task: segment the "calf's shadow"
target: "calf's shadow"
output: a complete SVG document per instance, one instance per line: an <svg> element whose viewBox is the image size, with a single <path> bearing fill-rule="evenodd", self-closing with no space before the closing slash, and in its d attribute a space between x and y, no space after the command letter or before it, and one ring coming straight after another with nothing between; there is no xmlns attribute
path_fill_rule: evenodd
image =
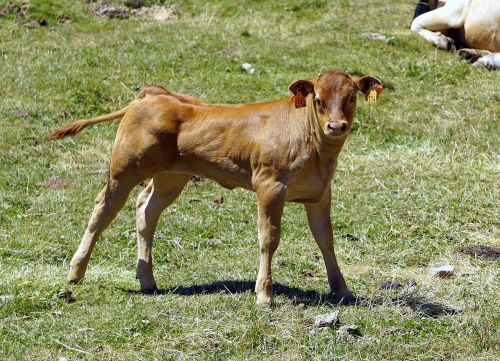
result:
<svg viewBox="0 0 500 361"><path fill-rule="evenodd" d="M293 305L314 306L332 306L339 305L368 307L381 306L397 307L406 306L422 316L435 318L444 315L453 315L459 313L459 309L431 301L425 297L416 293L406 291L395 297L386 297L380 296L371 298L358 296L352 300L346 300L335 296L330 293L322 293L312 290L304 290L296 287L292 287L278 283L273 283L273 290L275 295L284 296L292 301ZM233 280L225 280L208 283L188 286L181 285L169 288L158 289L150 295L174 294L185 296L190 296L208 294L236 294L249 292L253 292L255 287L255 282L251 281ZM128 289L118 288L121 290L130 294L143 294L141 291Z"/></svg>
<svg viewBox="0 0 500 361"><path fill-rule="evenodd" d="M224 293L231 294L236 294L248 292L253 292L255 287L255 282L251 281L233 280L225 280L208 283L188 286L181 285L162 289L158 289L151 295L172 294L187 296ZM303 290L296 287L292 287L278 283L273 283L274 296L284 296L291 300L293 304L298 305L303 304L304 306L333 305L354 305L367 302L366 298L358 297L354 300L345 300L329 293L322 293L312 290ZM121 289L131 294L143 294L140 291L128 289Z"/></svg>

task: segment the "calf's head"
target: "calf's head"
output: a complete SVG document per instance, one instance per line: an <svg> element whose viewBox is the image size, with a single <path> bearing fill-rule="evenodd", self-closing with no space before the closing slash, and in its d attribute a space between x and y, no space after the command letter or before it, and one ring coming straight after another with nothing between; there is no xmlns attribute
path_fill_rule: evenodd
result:
<svg viewBox="0 0 500 361"><path fill-rule="evenodd" d="M297 107L306 106L308 95L312 98L312 105L315 114L320 123L321 128L325 136L331 138L342 137L347 135L351 129L356 103L356 96L358 91L363 92L367 98L371 90L375 89L382 90L381 82L376 78L371 76L353 77L341 72L326 72L311 80L299 80L290 85L289 89L294 95L294 100Z"/></svg>

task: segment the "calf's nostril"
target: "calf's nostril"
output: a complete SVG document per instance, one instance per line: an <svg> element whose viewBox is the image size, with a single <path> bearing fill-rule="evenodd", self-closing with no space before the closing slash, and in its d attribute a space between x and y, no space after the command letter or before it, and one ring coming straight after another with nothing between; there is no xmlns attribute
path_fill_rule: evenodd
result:
<svg viewBox="0 0 500 361"><path fill-rule="evenodd" d="M341 131L343 132L347 130L347 124L345 123L343 123L341 127Z"/></svg>

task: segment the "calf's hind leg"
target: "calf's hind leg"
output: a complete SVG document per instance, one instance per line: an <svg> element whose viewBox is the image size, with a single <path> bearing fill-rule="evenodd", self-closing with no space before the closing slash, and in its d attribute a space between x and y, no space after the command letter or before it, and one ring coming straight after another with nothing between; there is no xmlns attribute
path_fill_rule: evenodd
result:
<svg viewBox="0 0 500 361"><path fill-rule="evenodd" d="M116 216L125 203L131 190L140 180L136 178L134 182L131 179L113 178L111 176L107 184L97 197L95 206L84 235L79 246L70 263L70 271L67 278L71 282L78 282L83 279L86 271L93 248L98 238Z"/></svg>
<svg viewBox="0 0 500 361"><path fill-rule="evenodd" d="M136 219L137 230L138 252L137 268L136 275L140 282L142 293L154 293L157 289L152 269L152 244L156 225L162 211L172 203L182 191L185 185L190 178L190 175L163 172L154 176L152 180L139 196L137 200Z"/></svg>

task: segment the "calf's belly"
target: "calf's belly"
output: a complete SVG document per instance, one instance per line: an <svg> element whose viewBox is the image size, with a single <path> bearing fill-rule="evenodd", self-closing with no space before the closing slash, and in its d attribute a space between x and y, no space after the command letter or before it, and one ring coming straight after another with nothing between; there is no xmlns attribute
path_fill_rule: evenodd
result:
<svg viewBox="0 0 500 361"><path fill-rule="evenodd" d="M251 172L240 165L236 164L230 160L226 159L215 162L190 156L181 156L170 169L172 171L198 175L207 178L211 179L219 183L223 187L231 189L238 187L252 190L252 179Z"/></svg>

